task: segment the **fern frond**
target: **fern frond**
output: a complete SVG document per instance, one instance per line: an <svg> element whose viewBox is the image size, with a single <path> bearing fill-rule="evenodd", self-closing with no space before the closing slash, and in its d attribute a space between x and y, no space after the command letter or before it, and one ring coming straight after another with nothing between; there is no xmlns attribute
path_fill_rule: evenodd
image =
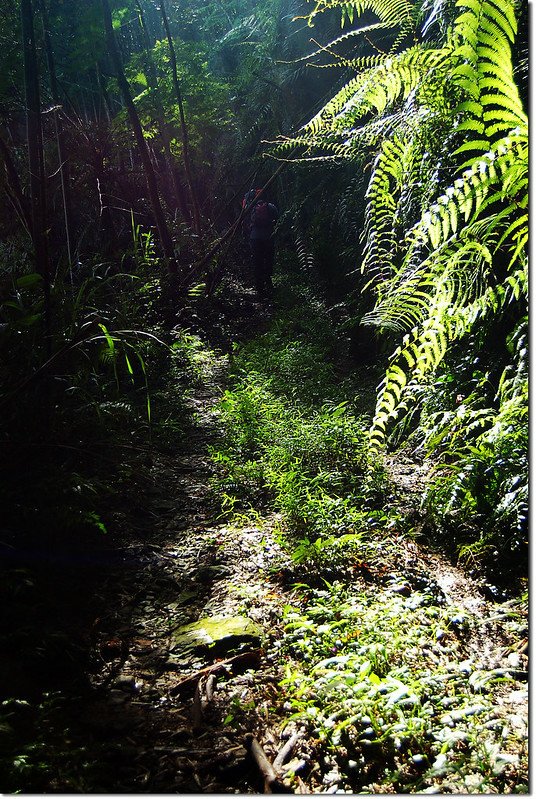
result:
<svg viewBox="0 0 536 799"><path fill-rule="evenodd" d="M391 25L389 23L379 22L348 31L330 42L325 46L321 46L304 56L294 59L290 62L280 61L277 63L292 63L292 64L309 61L316 56L326 54L333 55L337 60L337 64L344 64L349 63L331 51L338 46L341 42L347 42L348 40L358 36L368 34L374 31L390 29Z"/></svg>
<svg viewBox="0 0 536 799"><path fill-rule="evenodd" d="M442 360L449 346L454 340L462 338L473 328L476 322L481 320L491 313L496 314L509 303L526 294L527 282L526 269L519 269L501 285L488 287L483 294L470 303L447 316L441 313L434 317L430 317L423 326L414 327L394 353L384 379L380 385L375 414L369 433L369 441L372 449L377 450L383 446L388 425L395 420L405 408L403 399L409 388L421 382L426 375L434 372ZM400 378L400 370L404 371L403 364L407 364L412 376L404 381Z"/></svg>
<svg viewBox="0 0 536 799"><path fill-rule="evenodd" d="M399 237L397 233L396 212L398 204L396 196L401 194L407 175L411 172L415 153L412 145L395 136L392 140L385 140L373 167L371 179L365 197L368 202L367 206L363 236L366 243L361 271L370 275L373 279L381 281L391 277L399 246Z"/></svg>
<svg viewBox="0 0 536 799"><path fill-rule="evenodd" d="M416 8L405 0L354 0L350 2L341 3L340 0L318 0L315 4L315 8L303 18L307 19L309 25L313 26L315 17L326 11L338 7L342 9L341 26L345 24L346 19L352 24L355 16L360 16L367 10L372 11L381 21L393 26L397 25L410 24L414 25L417 17Z"/></svg>
<svg viewBox="0 0 536 799"><path fill-rule="evenodd" d="M320 131L338 129L351 126L354 119L372 111L379 115L398 100L405 99L421 85L424 75L431 71L437 71L447 52L442 50L414 47L397 56L384 57L373 67L368 69L349 81L320 112L300 129L302 135L316 134Z"/></svg>
<svg viewBox="0 0 536 799"><path fill-rule="evenodd" d="M311 250L311 246L306 241L303 233L299 230L295 229L296 250L299 264L303 269L310 270L314 267L314 257Z"/></svg>
<svg viewBox="0 0 536 799"><path fill-rule="evenodd" d="M443 253L434 252L425 260L414 264L410 263L393 278L384 290L384 295L378 301L374 309L363 317L362 324L378 326L384 328L401 331L412 329L423 323L429 314L435 315L439 308L442 313L449 312L451 316L454 311L481 294L492 260L491 250L475 238L458 242L456 247L450 246Z"/></svg>
<svg viewBox="0 0 536 799"><path fill-rule="evenodd" d="M445 33L444 44L433 46L420 44L396 53L399 42L417 22L402 0L362 0L345 4L337 0L317 0L308 21L329 8L340 8L346 21L366 10L374 11L381 24L391 24L397 35L396 47L387 55L353 59L335 59L358 73L293 137L304 148L300 157L308 161L312 156L350 160L360 157L366 148L375 148L367 190L361 268L376 293L376 306L364 316L361 323L394 330L404 337L393 356L380 390L371 434L372 446L380 446L392 421L407 409L413 390L433 374L453 343L464 337L480 322L501 313L511 303L524 304L527 295L528 187L528 119L515 78L511 50L517 34L515 0L456 0L456 19ZM442 0L428 0L434 7L424 26L430 26ZM478 427L486 417L476 414L472 422ZM499 270L494 267L498 253L502 261ZM445 174L456 176L446 183Z"/></svg>
<svg viewBox="0 0 536 799"><path fill-rule="evenodd" d="M526 116L515 80L511 56L511 48L517 29L513 4L510 0L498 4L489 0L458 0L457 6L466 9L456 20L453 56L457 63L452 76L457 84L469 97L458 106L457 113L469 115L459 126L459 130L476 131L481 137L484 133L490 142L498 134L503 134L518 126L526 126Z"/></svg>

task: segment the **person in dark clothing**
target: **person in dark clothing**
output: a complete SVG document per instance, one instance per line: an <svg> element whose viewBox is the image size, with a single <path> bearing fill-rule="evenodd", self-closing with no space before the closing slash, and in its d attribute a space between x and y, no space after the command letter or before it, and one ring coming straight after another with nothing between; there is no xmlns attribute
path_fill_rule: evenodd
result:
<svg viewBox="0 0 536 799"><path fill-rule="evenodd" d="M277 207L272 203L263 200L259 190L253 190L246 195L245 203L250 202L253 197L259 197L251 210L249 225L249 241L256 289L260 297L273 290L272 278L275 255L275 246L273 234L278 215Z"/></svg>

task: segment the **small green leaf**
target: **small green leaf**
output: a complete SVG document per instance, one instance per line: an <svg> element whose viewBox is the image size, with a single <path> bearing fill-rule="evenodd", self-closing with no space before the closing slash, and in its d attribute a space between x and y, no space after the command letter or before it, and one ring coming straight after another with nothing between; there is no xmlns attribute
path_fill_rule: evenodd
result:
<svg viewBox="0 0 536 799"><path fill-rule="evenodd" d="M26 288L30 288L43 283L43 279L41 275L37 273L30 273L32 274L25 275L21 277L16 280L16 286L22 289Z"/></svg>
<svg viewBox="0 0 536 799"><path fill-rule="evenodd" d="M124 354L125 360L129 374L132 375L134 374L132 366L129 358L127 353Z"/></svg>

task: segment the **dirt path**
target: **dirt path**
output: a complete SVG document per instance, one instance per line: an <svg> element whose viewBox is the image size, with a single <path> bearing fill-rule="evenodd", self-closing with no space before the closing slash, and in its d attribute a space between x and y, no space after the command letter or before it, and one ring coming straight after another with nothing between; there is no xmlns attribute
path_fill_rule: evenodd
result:
<svg viewBox="0 0 536 799"><path fill-rule="evenodd" d="M94 622L91 641L94 653L93 698L85 701L76 726L89 751L99 751L100 768L91 778L93 791L235 793L255 793L264 790L259 765L248 751L246 736L253 733L271 762L288 742L287 761L310 765L286 784L284 766L279 773L284 788L301 793L344 790L344 779L335 761L326 758L304 728L288 720L291 715L278 686L283 676L283 663L276 650L283 633L283 608L295 600L293 587L280 576L293 566L276 537L277 518L272 515L234 526L218 521L218 511L208 488L213 468L206 450L218 425L215 407L227 366L225 358L206 363L204 386L193 398L198 424L190 438L189 451L177 458L157 456L145 475L138 476L140 494L150 499L136 538L136 507L123 515L126 549L124 561L109 571L104 596L110 609ZM407 584L409 593L423 577L434 585L448 605L479 621L465 638L458 658L471 661L473 669L510 669L520 678L502 691L500 713L514 720L522 737L526 718L525 653L512 650L514 637L504 629L509 607L495 606L483 598L478 585L446 560L411 541L400 541L398 563L390 565L398 581ZM242 617L253 621L261 630L260 640L226 639L216 649L202 645L190 651L177 644L177 630L206 617ZM416 480L404 481L404 468L398 486L410 508ZM356 577L355 591L363 591L363 581Z"/></svg>
<svg viewBox="0 0 536 799"><path fill-rule="evenodd" d="M175 456L154 455L151 465L135 477L136 486L129 486L131 506L118 512L114 523L124 531L123 558L114 566L107 567L98 602L104 609L94 621L91 634L94 667L92 696L80 698L70 730L90 751L97 752L101 765L97 772L80 774L80 782L91 781L91 791L196 792L255 792L260 787L258 770L244 747L245 731L277 743L269 718L276 701L279 674L274 671L269 649L277 630L283 604L289 599L270 575L288 559L272 536L274 519L266 518L253 526L231 527L218 521L219 510L208 486L213 470L207 450L218 422L214 407L221 392L228 359L222 356L202 365L206 373L190 403L197 422L188 439L188 453ZM225 641L215 653L202 646L190 652L174 645L176 630L202 617L240 617L252 619L263 633L261 642ZM196 688L206 690L209 665L217 665L211 701L203 694L203 708L195 697Z"/></svg>
<svg viewBox="0 0 536 799"><path fill-rule="evenodd" d="M371 793L393 790L374 783L364 768L362 777L348 776L352 760L343 747L336 754L302 717L294 719L295 708L281 685L286 668L300 668L300 658L290 647L282 657L287 608L304 606L303 594L294 587L301 573L279 541L277 515L258 515L231 525L224 520L209 485L215 469L208 452L220 425L216 405L225 383L229 358L204 354L198 364L199 382L189 402L195 420L182 453L156 452L117 491L125 494L114 512L114 549L101 554L97 578L93 570L94 597L88 598L87 619L80 618L84 648L90 654L90 687L46 699L39 724L49 760L43 791L110 793L263 793L270 762L277 761L277 779L271 790L301 793L342 793L372 785ZM485 600L478 584L445 559L415 542L390 533L389 547L378 542L378 558L352 572L347 591L383 602L394 596L410 603L423 587L463 625L463 635L453 628L421 655L439 663L454 658L467 665L467 674L500 669L510 677L497 694L496 718L506 720L517 741L526 739L526 654L519 626L508 626L513 607ZM392 461L388 464L401 511L412 515L425 471L415 464ZM185 640L184 626L214 617L248 625L247 629L234 627L212 645L205 639Z"/></svg>

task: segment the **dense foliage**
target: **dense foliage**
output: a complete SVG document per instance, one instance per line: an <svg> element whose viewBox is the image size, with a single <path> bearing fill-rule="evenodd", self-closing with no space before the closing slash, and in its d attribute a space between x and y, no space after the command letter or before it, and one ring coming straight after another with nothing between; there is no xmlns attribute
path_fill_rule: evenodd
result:
<svg viewBox="0 0 536 799"><path fill-rule="evenodd" d="M152 457L154 446L171 451L188 445L191 387L201 382L206 341L228 355L230 370L218 410L222 434L211 450L217 471L211 484L225 519L250 519L264 509L276 513L278 536L291 553L299 576L321 562L337 580L352 560L391 547L390 530L425 536L475 573L484 573L515 594L526 572L528 497L528 4L522 0L225 0L0 0L0 344L4 365L0 379L2 551L8 562L3 588L5 605L25 591L29 566L45 575L65 553L100 549L104 536L117 533L113 510L132 474ZM376 696L373 675L383 669L371 626L357 655L351 644L324 665L323 710L290 690L300 682L313 694L318 688L313 670L286 675L290 700L298 714L317 714L324 738L335 745L347 734L335 716L333 687L343 666L359 673L360 683L342 676L350 714L356 695L368 691L370 725L387 740L397 725L398 700ZM240 303L251 301L242 197L257 185L279 206L275 317L259 337L247 342L253 326L240 328ZM384 458L390 452L430 466L416 525L393 508ZM287 608L287 622L300 634L282 647L316 650L309 626L315 607L338 602L350 636L357 606L342 588L316 595L312 608ZM445 696L416 671L411 685L386 667L391 686L437 721ZM36 643L24 624L5 643L23 657ZM404 746L415 746L421 710L400 734ZM484 789L497 767L492 739L481 777ZM371 414L362 380L380 382ZM424 754L432 770L443 753L429 746Z"/></svg>
<svg viewBox="0 0 536 799"><path fill-rule="evenodd" d="M381 466L368 457L366 431L370 420L359 414L359 392L354 381L340 381L335 372L338 341L325 309L302 283L299 274L294 273L280 285L281 313L271 330L235 354L231 386L220 402L225 434L213 456L220 467L216 485L223 498L223 509L233 518L253 512L270 500L279 513L284 534L294 541L294 560L301 561L313 560L324 551L329 561L342 545L349 551L365 547L364 539L387 518L380 506L386 488Z"/></svg>
<svg viewBox="0 0 536 799"><path fill-rule="evenodd" d="M395 3L318 3L307 19L314 25L319 14L340 5L343 24L370 10L380 21L354 28L323 49L351 78L294 137L285 137L277 152L299 147L303 159L349 161L360 167L370 165L371 174L366 192L360 269L375 305L362 316L361 323L394 332L395 347L380 389L370 442L379 448L396 421L396 441L421 420L412 442L437 461L437 480L428 491L428 505L439 524L471 527L472 552L498 549L502 557L522 546L527 524L527 279L528 197L527 190L528 134L525 91L522 96L515 76L520 74L522 91L526 88L526 63L513 63L519 9L512 3L459 3L449 11L436 4L418 9ZM341 53L337 48L352 38L369 40L380 32L375 55ZM469 359L460 344L469 342Z"/></svg>

